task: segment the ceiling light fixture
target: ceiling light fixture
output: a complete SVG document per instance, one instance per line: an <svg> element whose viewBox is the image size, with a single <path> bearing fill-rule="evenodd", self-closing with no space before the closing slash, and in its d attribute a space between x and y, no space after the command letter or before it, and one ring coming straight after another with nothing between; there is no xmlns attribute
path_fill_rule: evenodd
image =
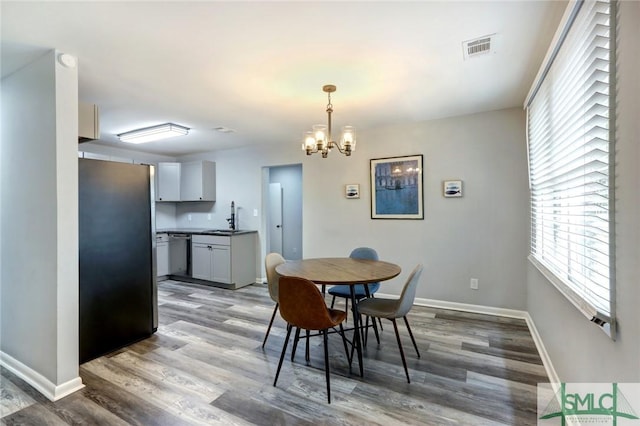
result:
<svg viewBox="0 0 640 426"><path fill-rule="evenodd" d="M144 143L164 139L177 136L186 135L189 133L189 128L171 123L167 123L159 125L153 126L122 133L117 135L122 142L135 143L133 144Z"/></svg>
<svg viewBox="0 0 640 426"><path fill-rule="evenodd" d="M336 91L336 85L326 85L321 89L328 94L328 102L326 110L328 117L328 125L318 124L312 126L312 131L305 132L304 139L302 146L303 151L308 155L319 152L322 154L322 158L326 158L329 151L334 147L341 153L349 157L355 149L356 141L355 132L355 128L351 126L344 126L342 136L339 144L332 140L331 132L332 126L331 115L333 111L333 106L331 103L331 93Z"/></svg>

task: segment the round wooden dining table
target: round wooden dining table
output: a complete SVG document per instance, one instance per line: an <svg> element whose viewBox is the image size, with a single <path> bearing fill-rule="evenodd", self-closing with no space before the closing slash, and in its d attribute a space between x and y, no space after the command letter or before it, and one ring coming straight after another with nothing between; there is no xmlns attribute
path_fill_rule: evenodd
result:
<svg viewBox="0 0 640 426"><path fill-rule="evenodd" d="M282 276L292 276L304 278L320 285L349 285L351 289L351 305L353 310L354 332L354 346L358 356L360 375L363 376L362 345L360 333L359 315L357 313L357 301L355 295L354 286L358 284L364 284L385 281L400 275L401 269L398 265L384 261L364 259L344 258L311 258L300 260L288 260L276 267L276 272Z"/></svg>

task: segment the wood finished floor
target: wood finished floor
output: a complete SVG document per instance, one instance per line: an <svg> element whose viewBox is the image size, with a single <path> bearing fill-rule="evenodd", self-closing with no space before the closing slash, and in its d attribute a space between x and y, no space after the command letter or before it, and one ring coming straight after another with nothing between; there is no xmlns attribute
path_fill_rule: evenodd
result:
<svg viewBox="0 0 640 426"><path fill-rule="evenodd" d="M264 351L261 344L274 305L265 286L255 285L233 291L173 281L159 282L160 324L157 334L148 339L82 365L79 371L86 388L54 403L49 401L6 369L1 372L1 423L9 425L168 425L210 424L237 425L309 425L313 424L370 425L420 424L425 425L536 425L536 383L549 381L524 320L414 306L408 317L422 356L417 358L403 323L399 324L411 377L410 385L406 381L391 323L385 321L379 347L371 333L364 360L365 378L358 377L357 359L350 375L341 340L337 335L330 336L330 354L332 403L327 405L321 337L311 339L311 365L304 362L304 346L299 348L293 364L287 354L277 386L272 385L285 333L285 322L278 316Z"/></svg>

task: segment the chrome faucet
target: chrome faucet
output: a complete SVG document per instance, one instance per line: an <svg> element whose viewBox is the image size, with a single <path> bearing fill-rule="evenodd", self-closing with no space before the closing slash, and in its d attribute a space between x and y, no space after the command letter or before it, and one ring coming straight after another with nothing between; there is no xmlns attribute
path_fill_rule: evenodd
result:
<svg viewBox="0 0 640 426"><path fill-rule="evenodd" d="M233 200L231 203L231 217L226 219L228 221L230 230L236 230L235 208L235 204Z"/></svg>

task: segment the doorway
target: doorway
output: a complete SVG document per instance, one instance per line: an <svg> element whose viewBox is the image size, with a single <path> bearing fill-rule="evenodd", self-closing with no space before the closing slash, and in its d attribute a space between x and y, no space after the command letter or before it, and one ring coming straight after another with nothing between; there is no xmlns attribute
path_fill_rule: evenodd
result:
<svg viewBox="0 0 640 426"><path fill-rule="evenodd" d="M267 167L267 187L266 206L267 252L279 252L285 259L292 260L302 259L302 164Z"/></svg>

